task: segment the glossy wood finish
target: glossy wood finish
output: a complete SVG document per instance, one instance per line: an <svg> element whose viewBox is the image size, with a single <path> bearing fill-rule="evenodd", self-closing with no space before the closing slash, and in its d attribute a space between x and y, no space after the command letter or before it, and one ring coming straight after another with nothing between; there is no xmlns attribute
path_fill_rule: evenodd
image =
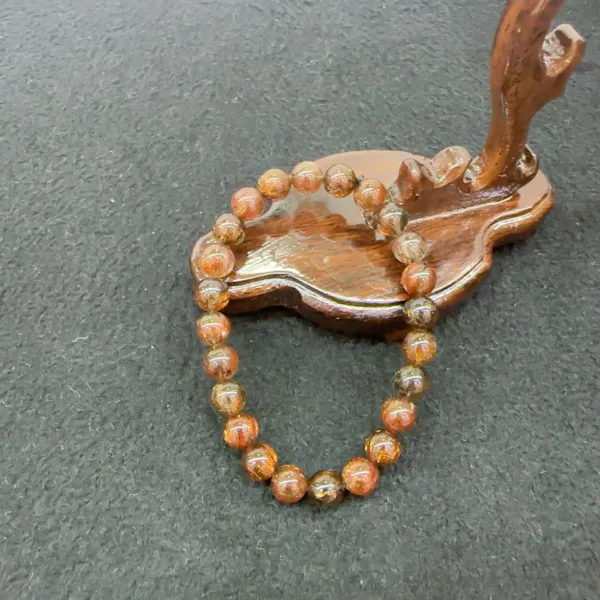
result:
<svg viewBox="0 0 600 600"><path fill-rule="evenodd" d="M530 119L543 104L562 93L566 80L583 55L584 41L570 26L563 26L543 37L564 0L509 0L496 35L491 64L492 117L488 139L481 154L473 160L463 147L448 147L431 160L405 152L381 150L345 153L315 160L324 173L334 164L350 165L359 177L379 178L399 201L404 200L410 219L407 230L419 233L428 243L427 263L436 269L437 281L431 296L443 313L467 298L491 268L493 247L530 236L553 205L553 191L545 175L538 170L535 156L525 145ZM249 312L276 305L291 308L321 324L343 331L385 336L392 339L404 335L403 304L407 297L400 282L404 266L393 257L389 241L365 225L363 216L351 197L333 198L322 188L313 196L303 196L292 189L287 199L273 205L265 215L249 224L244 242L237 247L235 275L228 280L232 299L227 312ZM199 257L202 246L212 239L212 234L200 240L193 249L192 259Z"/></svg>

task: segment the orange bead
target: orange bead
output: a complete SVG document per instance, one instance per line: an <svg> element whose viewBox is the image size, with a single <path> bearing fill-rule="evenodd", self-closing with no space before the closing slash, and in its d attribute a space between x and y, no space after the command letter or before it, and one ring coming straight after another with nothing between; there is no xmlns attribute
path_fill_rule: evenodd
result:
<svg viewBox="0 0 600 600"><path fill-rule="evenodd" d="M226 307L230 298L230 294L227 286L223 281L216 279L205 279L199 283L194 292L194 298L198 306L204 310L211 311L219 311Z"/></svg>
<svg viewBox="0 0 600 600"><path fill-rule="evenodd" d="M235 192L231 199L232 210L234 215L243 221L250 221L256 219L262 215L265 207L265 199L256 188L246 187Z"/></svg>
<svg viewBox="0 0 600 600"><path fill-rule="evenodd" d="M400 396L416 399L420 397L430 388L431 382L429 374L422 368L412 365L407 365L400 368L394 376L393 383Z"/></svg>
<svg viewBox="0 0 600 600"><path fill-rule="evenodd" d="M401 263L406 265L408 264L422 261L425 257L427 253L427 244L423 238L417 233L410 231L405 231L392 241L392 251L397 260Z"/></svg>
<svg viewBox="0 0 600 600"><path fill-rule="evenodd" d="M204 358L204 368L206 373L212 378L218 381L224 381L232 378L237 371L239 363L237 353L230 346L220 346L222 347L213 348L208 351Z"/></svg>
<svg viewBox="0 0 600 600"><path fill-rule="evenodd" d="M404 433L410 430L416 424L417 416L417 407L411 402L404 398L389 398L383 405L381 411L381 418L384 425L387 430L393 433Z"/></svg>
<svg viewBox="0 0 600 600"><path fill-rule="evenodd" d="M258 444L249 447L242 456L242 467L250 479L254 481L265 481L271 478L277 466L277 455L273 448L266 444Z"/></svg>
<svg viewBox="0 0 600 600"><path fill-rule="evenodd" d="M286 198L291 188L291 178L289 174L279 169L269 169L261 175L258 181L258 188L260 192L264 197L273 201L279 201Z"/></svg>
<svg viewBox="0 0 600 600"><path fill-rule="evenodd" d="M210 346L215 346L222 345L227 339L231 332L231 322L224 314L218 313L209 313L200 318L197 322L196 332L199 339L206 344Z"/></svg>
<svg viewBox="0 0 600 600"><path fill-rule="evenodd" d="M292 171L291 176L291 180L292 184L297 191L302 194L313 194L318 191L322 184L324 176L320 167L314 162L305 161L296 165Z"/></svg>
<svg viewBox="0 0 600 600"><path fill-rule="evenodd" d="M325 470L316 473L309 479L308 484L307 492L310 498L324 506L332 506L338 504L343 498L345 489L341 477L333 471L329 470Z"/></svg>
<svg viewBox="0 0 600 600"><path fill-rule="evenodd" d="M302 470L294 465L283 465L276 470L271 479L271 489L273 494L276 499L283 503L290 504L298 502L304 497L307 489L307 479Z"/></svg>
<svg viewBox="0 0 600 600"><path fill-rule="evenodd" d="M370 212L377 212L382 208L385 202L387 191L384 185L379 180L371 178L366 178L359 182L354 193L354 198L355 202L363 211Z"/></svg>
<svg viewBox="0 0 600 600"><path fill-rule="evenodd" d="M406 266L402 273L401 280L401 284L410 296L426 296L432 292L437 282L437 277L435 269L422 263L413 263Z"/></svg>
<svg viewBox="0 0 600 600"><path fill-rule="evenodd" d="M357 178L353 170L346 165L338 164L339 165L334 165L327 170L324 176L324 185L327 192L332 196L340 198L350 195L355 188L358 182Z"/></svg>
<svg viewBox="0 0 600 600"><path fill-rule="evenodd" d="M342 479L347 490L354 495L363 496L367 495L373 492L377 485L379 477L379 471L376 465L366 458L358 457L349 461L344 467L342 471Z"/></svg>
<svg viewBox="0 0 600 600"><path fill-rule="evenodd" d="M257 420L252 416L248 414L241 414L231 417L225 422L223 432L223 438L227 445L235 449L241 450L246 448L256 440L259 434L259 425Z"/></svg>
<svg viewBox="0 0 600 600"><path fill-rule="evenodd" d="M403 341L403 351L408 361L414 365L419 366L428 362L434 358L437 351L437 343L435 338L432 333L426 330L418 329L413 329L405 337Z"/></svg>
<svg viewBox="0 0 600 600"><path fill-rule="evenodd" d="M368 437L365 442L365 452L370 461L378 465L390 465L397 461L401 453L401 446L399 440L393 434L388 431L382 430L377 430Z"/></svg>
<svg viewBox="0 0 600 600"><path fill-rule="evenodd" d="M231 381L216 383L211 391L211 402L214 408L221 414L228 417L234 416L242 412L245 405L245 390L238 384Z"/></svg>
<svg viewBox="0 0 600 600"><path fill-rule="evenodd" d="M389 203L383 207L377 216L377 229L384 237L391 238L396 236L403 232L408 221L408 213L403 209L391 203Z"/></svg>
<svg viewBox="0 0 600 600"><path fill-rule="evenodd" d="M196 261L196 265L207 277L216 278L221 278L225 277L231 273L235 266L235 257L231 249L227 246L218 242L208 244L201 249L199 257Z"/></svg>
<svg viewBox="0 0 600 600"><path fill-rule="evenodd" d="M223 244L234 246L242 242L244 238L244 228L239 218L232 214L223 214L218 217L213 224L212 231L216 239Z"/></svg>

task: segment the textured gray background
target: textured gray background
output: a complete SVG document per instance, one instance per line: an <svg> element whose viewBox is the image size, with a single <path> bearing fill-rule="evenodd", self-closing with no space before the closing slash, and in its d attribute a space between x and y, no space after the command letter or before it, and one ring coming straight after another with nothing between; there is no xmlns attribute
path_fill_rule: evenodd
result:
<svg viewBox="0 0 600 600"><path fill-rule="evenodd" d="M349 501L336 511L320 514L305 506L287 508L276 505L266 488L253 487L240 476L237 456L223 447L200 364L187 262L190 246L226 206L233 189L250 183L267 167L351 149L404 148L429 155L452 143L479 149L488 120L487 58L502 5L501 0L324 1L300 0L3 0L0 6L1 379L0 384L0 595L3 599L356 598L385 599L596 599L600 596L599 269L598 160L600 22L597 0L570 0L562 16L590 40L587 57L569 85L566 98L546 108L535 121L531 141L557 190L557 206L530 242L497 253L493 273L474 298L438 328L442 351L432 370L436 387L422 406L420 425L408 438L403 463L387 473L370 501ZM285 313L239 319L232 341L242 358L240 377L249 390L251 407L284 461L295 461L308 471L338 465L360 449L361 438L377 423L377 407L391 390L389 380L398 364L398 350L385 344L336 336Z"/></svg>

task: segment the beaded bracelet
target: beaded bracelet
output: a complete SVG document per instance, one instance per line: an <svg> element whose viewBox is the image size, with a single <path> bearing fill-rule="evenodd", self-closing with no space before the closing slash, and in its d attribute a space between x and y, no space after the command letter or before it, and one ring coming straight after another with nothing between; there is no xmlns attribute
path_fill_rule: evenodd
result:
<svg viewBox="0 0 600 600"><path fill-rule="evenodd" d="M204 370L216 381L211 394L212 405L226 419L222 436L227 445L243 452L240 464L252 481L270 481L272 493L282 503L296 503L306 495L322 505L335 505L344 497L346 490L353 495L366 496L375 490L379 477L379 468L396 462L401 455L401 444L397 436L410 430L416 424L417 410L414 403L429 388L430 378L422 366L433 358L437 349L436 341L430 330L438 320L438 308L428 296L436 285L436 274L433 268L423 264L428 245L419 234L405 230L409 218L403 204L411 197L410 184L402 191L395 187L388 190L379 180L358 178L350 167L340 164L332 166L324 173L315 162L301 162L289 174L277 169L270 169L259 178L257 188L241 188L231 198L232 213L219 216L213 224L212 235L193 264L198 283L194 294L195 302L207 313L197 321L196 332L199 339L210 347L204 358ZM266 443L257 443L260 429L256 418L243 411L245 404L245 390L233 380L238 367L238 354L226 343L231 331L231 321L221 312L231 299L225 279L233 273L235 265L234 247L243 241L245 224L261 216L267 204L285 199L292 186L301 194L314 194L322 185L333 197L344 198L352 193L368 224L388 239L393 238L391 246L396 259L405 265L400 282L410 298L403 306L403 316L411 328L402 342L403 352L409 364L400 368L393 379L398 395L387 399L380 410L383 428L370 433L365 442L365 456L352 458L343 468L340 474L332 470L319 471L308 479L299 467L289 464L279 466L276 451Z"/></svg>

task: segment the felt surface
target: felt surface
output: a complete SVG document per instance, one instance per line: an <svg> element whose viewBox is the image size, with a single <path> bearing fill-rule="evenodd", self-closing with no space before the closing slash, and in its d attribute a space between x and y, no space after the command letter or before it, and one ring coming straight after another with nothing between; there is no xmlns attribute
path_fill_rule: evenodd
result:
<svg viewBox="0 0 600 600"><path fill-rule="evenodd" d="M569 84L566 97L546 107L534 122L530 141L556 189L557 205L530 242L496 252L493 271L476 296L438 327L441 352L431 369L435 388L421 406L419 427L406 438L402 464L385 472L378 492L368 501L349 500L332 513L276 505L267 488L251 486L239 473L238 457L220 441L219 421L206 401L211 387L201 370L188 265L188 250L239 186L251 184L264 169L346 150L374 148L404 149L430 155L453 143L478 151L488 130L488 55L503 3L499 0L346 1L275 0L4 0L0 9L0 181L2 266L0 328L0 597L4 599L359 598L382 599L597 599L600 595L600 477L599 310L598 124L600 14L595 0L569 0L560 20L572 23L590 42L586 58ZM240 379L249 391L249 405L284 462L295 462L307 471L340 466L361 448L361 440L378 422L378 407L391 391L390 379L399 363L398 347L328 333L285 312L237 319L232 340L241 357Z"/></svg>

